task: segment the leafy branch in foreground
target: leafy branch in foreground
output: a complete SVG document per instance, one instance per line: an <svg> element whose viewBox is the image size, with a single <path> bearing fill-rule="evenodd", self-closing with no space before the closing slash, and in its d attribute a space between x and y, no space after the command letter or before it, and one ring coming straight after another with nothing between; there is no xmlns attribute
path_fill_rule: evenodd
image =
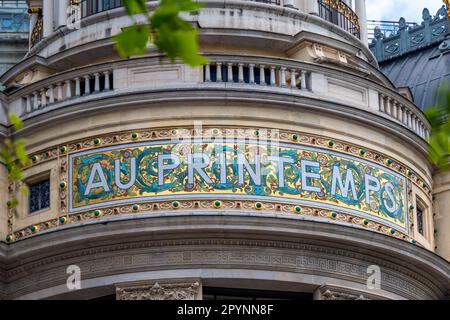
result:
<svg viewBox="0 0 450 320"><path fill-rule="evenodd" d="M124 5L128 14L134 21L133 25L122 30L122 32L114 37L116 49L121 56L126 57L138 54L144 54L149 43L152 42L160 51L164 53L170 58L172 62L177 58L181 58L184 63L193 67L202 65L206 63L207 59L199 53L197 30L191 24L180 17L180 13L185 12L194 12L201 8L202 4L193 2L190 0L161 0L158 8L151 14L147 8L145 0L124 0ZM138 23L134 18L139 14L146 15L148 23L144 24Z"/></svg>
<svg viewBox="0 0 450 320"><path fill-rule="evenodd" d="M432 133L429 140L429 158L438 166L441 171L450 171L450 94L450 83L443 83L437 90L437 98L436 105L429 108L425 111L425 113L431 124L432 128Z"/></svg>
<svg viewBox="0 0 450 320"><path fill-rule="evenodd" d="M4 164L7 170L8 178L10 181L22 183L24 176L23 168L29 164L29 158L26 149L26 141L22 139L5 138L2 142L0 150L0 159ZM22 120L18 116L13 113L9 113L9 120L13 126L14 131L22 129L24 125ZM9 208L14 208L18 206L19 202L16 197L10 200L9 200L7 204ZM27 185L22 185L20 191L27 196L29 192Z"/></svg>

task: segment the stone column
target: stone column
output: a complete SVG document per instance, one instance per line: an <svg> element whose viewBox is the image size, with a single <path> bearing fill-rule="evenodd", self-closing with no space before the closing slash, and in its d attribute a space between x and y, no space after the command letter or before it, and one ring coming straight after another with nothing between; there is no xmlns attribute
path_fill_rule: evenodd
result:
<svg viewBox="0 0 450 320"><path fill-rule="evenodd" d="M306 12L310 14L318 16L319 14L319 6L318 1L314 0L315 1L310 0L306 0Z"/></svg>
<svg viewBox="0 0 450 320"><path fill-rule="evenodd" d="M201 279L185 279L177 280L148 281L116 284L116 299L119 300L202 300Z"/></svg>
<svg viewBox="0 0 450 320"><path fill-rule="evenodd" d="M283 0L283 6L286 7L294 8L294 0Z"/></svg>
<svg viewBox="0 0 450 320"><path fill-rule="evenodd" d="M59 28L67 25L67 10L69 2L68 0L59 0L57 1L58 5L58 17L57 28Z"/></svg>
<svg viewBox="0 0 450 320"><path fill-rule="evenodd" d="M359 18L361 40L367 47L368 45L368 38L367 19L366 4L366 0L355 0L355 11Z"/></svg>
<svg viewBox="0 0 450 320"><path fill-rule="evenodd" d="M44 0L43 3L43 36L44 38L50 35L53 31L53 5L53 0Z"/></svg>

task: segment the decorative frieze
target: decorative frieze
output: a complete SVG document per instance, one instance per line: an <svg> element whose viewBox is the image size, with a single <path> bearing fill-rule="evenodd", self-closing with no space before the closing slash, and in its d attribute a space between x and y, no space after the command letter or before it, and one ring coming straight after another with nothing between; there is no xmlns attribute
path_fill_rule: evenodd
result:
<svg viewBox="0 0 450 320"><path fill-rule="evenodd" d="M223 272L223 277L229 276L227 269L262 270L276 274L289 272L301 274L331 277L365 286L368 275L367 270L368 265L378 265L382 269L381 280L382 290L411 299L437 299L439 290L429 278L389 259L376 258L370 254L359 253L351 246L336 248L330 243L314 244L314 240L304 243L308 239L302 238L297 241L251 240L240 238L226 238L210 239L194 238L189 239L146 241L141 240L108 245L104 240L103 245L85 249L86 243L82 244L82 248L49 257L34 259L31 263L18 266L8 271L5 279L10 279L9 293L18 296L53 286L59 286L67 281L66 267L61 267L75 262L83 272L83 279L93 279L105 275L135 272L166 270L179 270L203 267L217 269L216 276ZM159 297L168 296L161 293L166 289L173 290L163 281L155 281L143 284L130 284L122 287L116 283L116 287L124 289L131 287L137 290L121 291L120 294L129 298L149 297L152 293ZM181 288L193 294L192 285L200 280L182 280ZM354 293L329 287L329 291L351 294L359 297L362 293ZM362 294L365 298L378 299L376 291L374 295ZM157 282L162 289L154 286ZM113 235L109 239L114 242ZM180 288L178 283L174 288Z"/></svg>
<svg viewBox="0 0 450 320"><path fill-rule="evenodd" d="M390 158L373 150L366 149L360 146L337 140L333 140L333 145L326 137L282 130L256 130L252 128L229 127L223 128L188 128L170 129L170 128L139 130L132 132L122 132L106 134L100 137L92 138L70 142L64 145L51 148L31 156L32 165L35 166L47 161L58 159L60 174L60 183L66 182L67 187L69 170L67 156L73 153L100 147L112 146L125 143L176 139L188 135L194 137L236 137L265 139L293 143L306 146L313 146L330 149L362 159L372 161L408 177L408 194L410 195L413 183L431 197L431 190L416 173L409 168ZM89 210L70 215L68 211L68 189L61 187L59 196L60 212L57 218L48 221L44 221L39 224L40 232L60 226L62 222L68 224L110 216L125 214L132 212L136 213L163 210L168 211L173 210L171 201L148 201L139 206L139 210L132 210L133 204L112 206L101 209L102 216L95 215L93 211ZM393 234L388 226L368 219L363 219L339 210L325 210L301 205L302 209L302 214L315 216L322 215L327 220L334 211L337 215L337 219L368 228L374 231L382 232L407 241L413 241L408 235L397 231ZM296 214L295 210L298 205L294 203L288 203L268 201L262 201L264 207L258 212L278 212L286 214ZM187 201L179 201L182 206L198 211L201 203L203 209L214 209L214 200L224 200L219 198L206 201L199 199L194 199ZM13 213L9 222L9 233L8 240L21 239L35 234L28 227L21 230L14 230L13 223ZM255 210L255 201L235 201L227 200L232 206L226 209L243 210L239 206L248 204L248 210ZM410 223L412 219L410 209L408 215ZM413 227L409 225L409 231Z"/></svg>
<svg viewBox="0 0 450 320"><path fill-rule="evenodd" d="M335 287L331 287L324 285L317 290L316 295L316 300L372 300L366 297L365 297L364 293L361 293L356 290Z"/></svg>
<svg viewBox="0 0 450 320"><path fill-rule="evenodd" d="M199 280L194 282L178 281L169 282L167 279L162 282L157 282L145 284L146 283L138 283L120 284L116 285L116 296L117 300L201 300L201 286Z"/></svg>

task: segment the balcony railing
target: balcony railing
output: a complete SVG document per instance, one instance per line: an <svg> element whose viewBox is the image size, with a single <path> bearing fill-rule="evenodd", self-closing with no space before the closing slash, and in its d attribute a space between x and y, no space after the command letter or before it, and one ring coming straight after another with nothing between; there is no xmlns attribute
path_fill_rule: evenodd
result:
<svg viewBox="0 0 450 320"><path fill-rule="evenodd" d="M123 6L123 1L121 0L83 0L80 2L81 12L81 17L84 18L105 11L121 7Z"/></svg>
<svg viewBox="0 0 450 320"><path fill-rule="evenodd" d="M121 7L123 6L123 0L83 0L79 3L81 8L81 18L85 18L93 15L99 13L109 10ZM268 4L281 5L281 0L248 0L250 1ZM153 1L157 1L155 0L148 0L148 2Z"/></svg>
<svg viewBox="0 0 450 320"><path fill-rule="evenodd" d="M55 82L51 81L46 85L33 92L32 93L22 97L23 105L23 115L30 114L50 106L54 104L82 97L89 96L114 90L113 75L113 71L109 69L105 69L97 72L85 74L67 78L59 79Z"/></svg>
<svg viewBox="0 0 450 320"><path fill-rule="evenodd" d="M319 13L320 17L338 26L347 31L356 37L360 39L360 30L359 19L355 12L346 4L341 0L317 0L319 5ZM79 2L81 14L81 18L85 18L105 11L121 7L123 6L123 0L82 0ZM249 1L274 5L281 6L281 0L247 0ZM153 2L157 0L149 0Z"/></svg>
<svg viewBox="0 0 450 320"><path fill-rule="evenodd" d="M118 95L157 91L170 88L192 90L202 89L232 90L254 92L258 91L271 94L280 93L284 95L316 97L320 99L336 102L336 96L327 98L328 94L317 92L317 86L324 86L316 80L321 71L312 69L310 65L293 60L268 58L260 57L220 55L208 55L209 63L202 68L204 72L191 74L188 78L181 77L173 78L171 81L154 79L154 72L152 68L148 69L148 74L141 69L155 63L160 63L160 57L148 58L139 62L134 60L90 66L72 70L55 75L19 89L10 96L11 104L19 114L26 118L40 114L47 111L88 102L107 97L112 98ZM428 139L430 132L430 126L420 109L399 94L388 90L379 90L378 94L379 100L377 106L369 111L400 125L423 139ZM136 82L113 81L136 68L142 78ZM366 110L366 104L356 106ZM342 104L350 100L343 98ZM143 79L153 79L152 81L143 81Z"/></svg>
<svg viewBox="0 0 450 320"><path fill-rule="evenodd" d="M205 83L215 82L216 83L228 83L247 84L255 86L267 86L272 87L287 88L295 90L310 90L308 83L310 82L310 71L303 70L297 66L284 64L280 65L276 64L265 64L237 62L221 61L213 61L207 64L204 68L204 74L203 78Z"/></svg>
<svg viewBox="0 0 450 320"><path fill-rule="evenodd" d="M318 0L319 6L319 16L324 19L338 26L347 31L356 37L360 39L361 37L360 32L360 28L359 19L355 12L346 4L340 0Z"/></svg>

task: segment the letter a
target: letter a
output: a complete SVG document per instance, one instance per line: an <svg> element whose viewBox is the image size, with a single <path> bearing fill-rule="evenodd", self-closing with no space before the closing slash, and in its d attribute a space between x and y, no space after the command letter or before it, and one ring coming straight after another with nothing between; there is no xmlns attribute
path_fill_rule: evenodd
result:
<svg viewBox="0 0 450 320"><path fill-rule="evenodd" d="M92 189L100 188L104 188L105 192L109 192L110 190L109 186L108 186L106 177L105 177L103 169L100 164L101 163L95 163L91 171L85 193L84 195L87 196L89 195ZM94 182L95 179L98 174L99 180L98 182Z"/></svg>

